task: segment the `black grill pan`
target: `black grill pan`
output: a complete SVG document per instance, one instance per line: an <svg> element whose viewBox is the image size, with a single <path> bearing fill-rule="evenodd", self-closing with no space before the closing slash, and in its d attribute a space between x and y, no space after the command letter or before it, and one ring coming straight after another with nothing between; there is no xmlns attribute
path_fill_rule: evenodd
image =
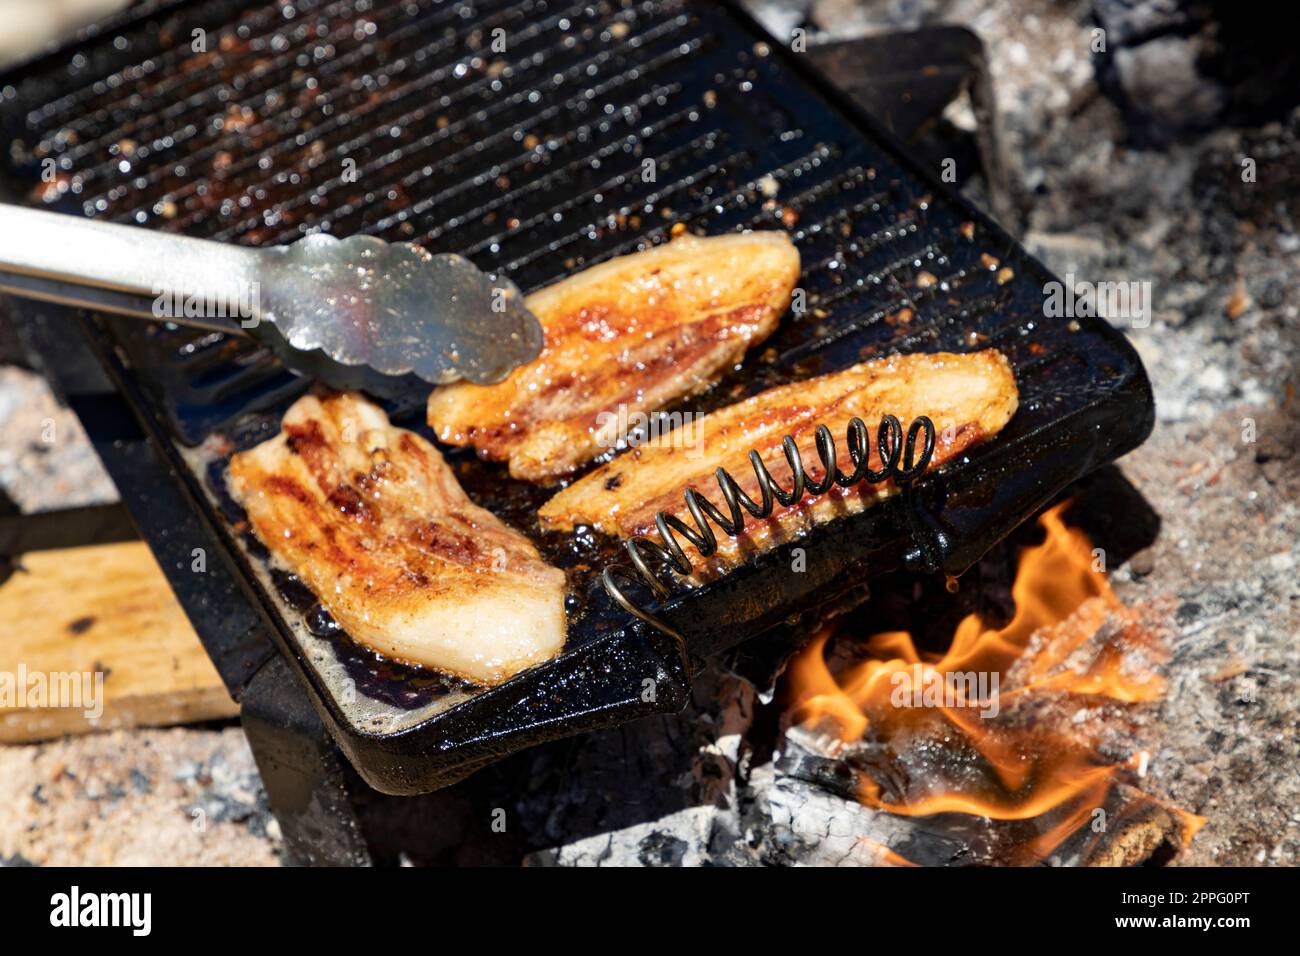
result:
<svg viewBox="0 0 1300 956"><path fill-rule="evenodd" d="M693 654L708 655L777 624L813 618L862 594L871 577L903 566L957 574L1073 480L1141 443L1154 412L1147 378L1126 339L1100 319L1044 319L1045 269L995 225L944 189L805 65L729 4L529 1L150 2L0 79L3 183L11 195L87 215L244 243L284 243L314 229L420 241L432 251L460 251L531 290L592 263L666 238L675 223L709 235L746 228L787 228L801 248L809 312L793 316L689 410L706 411L766 388L896 352L1000 348L1013 361L1022 408L1001 436L902 498L819 528L802 541L808 568L792 574L789 548L773 550L704 588L677 592L656 611L687 636ZM80 316L105 365L230 561L349 758L373 787L395 794L432 790L522 746L683 706L690 688L689 665L674 641L624 613L601 590L598 571L621 557L617 541L539 532L533 514L552 491L518 483L463 450L447 453L470 495L531 536L570 579L569 633L564 654L489 691L389 664L334 632L300 583L270 567L223 489L227 455L276 433L280 414L307 386L249 344L156 329L112 317ZM421 430L422 395L389 404L395 423ZM644 159L654 159L653 182L642 176ZM57 183L42 181L52 159Z"/></svg>

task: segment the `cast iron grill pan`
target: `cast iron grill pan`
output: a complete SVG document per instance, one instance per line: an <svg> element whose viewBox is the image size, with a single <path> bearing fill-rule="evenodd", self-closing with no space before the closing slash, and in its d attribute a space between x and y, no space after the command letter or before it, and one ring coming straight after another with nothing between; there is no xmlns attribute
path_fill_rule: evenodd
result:
<svg viewBox="0 0 1300 956"><path fill-rule="evenodd" d="M1103 321L1043 318L1044 268L976 210L948 196L877 129L740 12L726 5L673 2L344 2L147 3L0 79L6 189L74 213L249 244L283 244L313 230L418 241L433 252L458 251L532 290L594 262L666 239L675 223L700 234L785 227L802 253L809 311L785 316L776 334L688 409L705 412L766 388L897 352L1000 348L1013 362L1021 392L1021 410L999 438L902 498L819 528L802 541L808 569L792 574L789 547L772 550L704 588L678 591L658 609L700 656L860 594L870 577L903 566L958 573L1072 480L1134 447L1149 433L1153 411L1148 381L1130 345ZM471 496L526 533L569 577L569 633L563 655L490 690L386 662L339 634L302 584L271 566L223 487L228 454L276 434L282 410L308 386L249 344L88 315L82 318L107 367L219 539L348 756L372 785L391 794L429 791L525 745L683 706L691 678L675 643L612 605L599 585L598 570L621 557L618 543L595 535L540 533L534 511L549 495L460 449L446 455ZM423 394L388 405L396 424L422 431ZM42 180L43 162L53 159L66 192ZM208 52L191 49L200 29ZM501 30L508 53L491 49Z"/></svg>

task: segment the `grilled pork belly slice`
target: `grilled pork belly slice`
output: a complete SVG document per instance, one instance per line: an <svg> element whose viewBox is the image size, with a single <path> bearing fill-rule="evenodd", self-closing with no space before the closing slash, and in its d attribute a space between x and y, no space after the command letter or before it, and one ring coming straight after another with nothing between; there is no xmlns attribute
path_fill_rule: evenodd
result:
<svg viewBox="0 0 1300 956"><path fill-rule="evenodd" d="M280 435L231 458L230 485L262 543L291 571L301 577L350 637L387 657L440 670L483 684L494 684L559 653L565 640L564 573L546 564L527 538L469 499L437 449L416 434L391 426L384 411L355 394L300 398L285 414Z"/></svg>
<svg viewBox="0 0 1300 956"><path fill-rule="evenodd" d="M494 386L459 383L434 390L428 402L428 421L442 442L475 447L483 458L508 461L511 476L541 483L565 476L618 442L620 424L704 387L755 344L769 336L787 307L800 272L799 254L786 234L771 231L706 238L683 236L655 248L604 262L528 296L527 305L544 327L545 345L539 357Z"/></svg>
<svg viewBox="0 0 1300 956"><path fill-rule="evenodd" d="M585 524L615 536L653 535L656 513L661 510L695 526L683 502L683 493L692 486L725 514L729 513L714 476L715 468L724 467L755 502L760 500L759 485L747 455L755 448L782 489L790 489L793 478L780 443L784 435L793 435L810 478L819 479L823 474L815 442L816 425L827 424L835 438L838 467L853 472L846 441L847 424L856 415L869 427L871 468L882 467L874 437L883 414L895 415L905 430L915 417L929 415L937 430L936 445L929 469L939 468L976 444L998 433L1014 415L1019 401L1015 378L1007 359L994 349L968 354L917 354L864 362L849 369L770 390L707 415L691 429L676 429L619 456L555 495L539 512L544 526L562 530ZM847 489L836 486L822 496L809 496L787 508L778 504L770 518L760 521L746 514L746 529L735 538L713 526L719 541L719 552L707 562L696 562L697 577L706 578L754 552L797 536L815 523L857 512L894 491L892 484L862 484ZM681 540L691 559L697 558L688 542Z"/></svg>

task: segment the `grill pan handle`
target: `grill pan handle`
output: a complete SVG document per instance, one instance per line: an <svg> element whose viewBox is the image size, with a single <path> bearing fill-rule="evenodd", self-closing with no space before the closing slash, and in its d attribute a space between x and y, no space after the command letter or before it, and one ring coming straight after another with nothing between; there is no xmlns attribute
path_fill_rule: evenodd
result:
<svg viewBox="0 0 1300 956"><path fill-rule="evenodd" d="M10 205L0 205L0 289L23 297L180 324L212 331L241 334L240 315L248 315L249 293L257 277L258 252L254 249Z"/></svg>

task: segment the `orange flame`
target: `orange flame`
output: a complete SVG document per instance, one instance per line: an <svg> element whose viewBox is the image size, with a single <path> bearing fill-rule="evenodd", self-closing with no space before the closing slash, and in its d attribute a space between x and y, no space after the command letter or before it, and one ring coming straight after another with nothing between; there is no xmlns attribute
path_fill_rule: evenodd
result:
<svg viewBox="0 0 1300 956"><path fill-rule="evenodd" d="M1042 544L1024 551L1012 590L1015 614L1003 628L990 628L975 614L960 621L948 651L941 656L921 654L907 631L878 633L864 643L865 660L834 674L824 653L836 627L824 627L788 669L795 721L849 743L868 737L896 758L943 750L948 759L922 773L890 773L892 799L873 778L861 784L861 802L888 812L912 816L951 812L1003 820L1029 820L1053 812L1052 825L1026 849L1035 860L1043 857L1084 824L1104 800L1122 767L1104 760L1081 732L1059 733L1033 722L1006 720L1007 713L1036 698L1070 695L1129 703L1157 699L1165 684L1153 669L1162 654L1112 592L1087 536L1062 522L1063 502L1039 518L1047 536ZM1188 840L1203 821L1185 813L1184 839Z"/></svg>

